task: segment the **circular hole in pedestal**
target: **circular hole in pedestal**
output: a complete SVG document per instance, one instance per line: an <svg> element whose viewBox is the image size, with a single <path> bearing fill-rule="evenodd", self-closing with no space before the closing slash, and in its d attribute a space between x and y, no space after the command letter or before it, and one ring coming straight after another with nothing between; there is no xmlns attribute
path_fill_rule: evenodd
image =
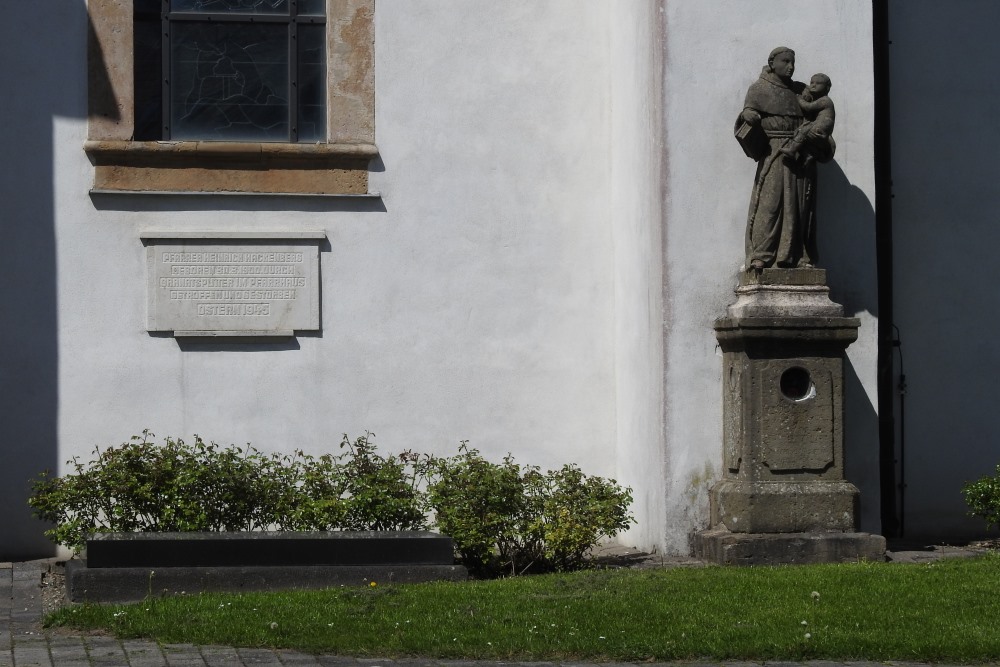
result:
<svg viewBox="0 0 1000 667"><path fill-rule="evenodd" d="M780 390L783 396L793 401L801 401L815 396L815 389L809 373L806 369L799 367L791 367L782 373L780 380Z"/></svg>

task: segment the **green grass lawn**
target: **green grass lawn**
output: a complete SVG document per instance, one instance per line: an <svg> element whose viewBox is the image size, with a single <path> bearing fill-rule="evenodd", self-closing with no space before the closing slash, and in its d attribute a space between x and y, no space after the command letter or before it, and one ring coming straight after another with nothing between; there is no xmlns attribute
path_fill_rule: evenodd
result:
<svg viewBox="0 0 1000 667"><path fill-rule="evenodd" d="M764 568L710 568L651 571L591 571L500 580L253 594L216 594L157 599L126 606L82 605L61 610L48 618L48 624L84 629L106 629L121 637L151 637L162 642L274 647L365 656L420 656L450 658L554 660L788 659L848 659L980 662L1000 659L1000 555L971 559L956 559L921 565L861 564Z"/></svg>

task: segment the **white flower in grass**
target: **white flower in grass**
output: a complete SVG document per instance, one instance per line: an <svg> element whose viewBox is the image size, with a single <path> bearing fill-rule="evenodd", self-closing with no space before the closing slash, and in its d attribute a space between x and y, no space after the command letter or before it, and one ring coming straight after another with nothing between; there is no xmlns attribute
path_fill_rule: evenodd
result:
<svg viewBox="0 0 1000 667"><path fill-rule="evenodd" d="M804 638L808 640L809 639L811 638L811 633L807 633L809 632L805 633Z"/></svg>
<svg viewBox="0 0 1000 667"><path fill-rule="evenodd" d="M802 620L800 624L803 626L807 626L808 624L809 623L805 620Z"/></svg>
<svg viewBox="0 0 1000 667"><path fill-rule="evenodd" d="M269 626L271 630L275 630L278 629L278 623L276 622L271 622L269 625Z"/></svg>
<svg viewBox="0 0 1000 667"><path fill-rule="evenodd" d="M817 601L820 597L820 593L817 591L812 591L811 594L811 598Z"/></svg>

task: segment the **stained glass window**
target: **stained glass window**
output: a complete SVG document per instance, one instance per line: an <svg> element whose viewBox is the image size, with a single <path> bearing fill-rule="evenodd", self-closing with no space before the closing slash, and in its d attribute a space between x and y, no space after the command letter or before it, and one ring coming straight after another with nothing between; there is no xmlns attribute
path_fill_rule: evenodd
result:
<svg viewBox="0 0 1000 667"><path fill-rule="evenodd" d="M135 0L135 139L140 140L189 140L315 142L326 140L326 75L325 0Z"/></svg>

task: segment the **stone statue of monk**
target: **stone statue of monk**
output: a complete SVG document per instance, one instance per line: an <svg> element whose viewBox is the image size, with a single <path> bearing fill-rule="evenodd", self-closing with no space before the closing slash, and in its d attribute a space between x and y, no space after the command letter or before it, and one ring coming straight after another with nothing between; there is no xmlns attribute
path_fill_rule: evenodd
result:
<svg viewBox="0 0 1000 667"><path fill-rule="evenodd" d="M736 135L748 156L758 161L748 214L746 234L746 269L759 271L767 267L791 268L815 266L818 258L815 241L816 221L816 161L825 162L832 159L835 145L831 137L827 139L828 150L814 150L817 160L799 161L787 158L781 151L792 140L805 119L798 99L805 86L792 80L795 64L795 52L786 47L778 47L771 52L758 80L749 87L743 109L736 123Z"/></svg>

